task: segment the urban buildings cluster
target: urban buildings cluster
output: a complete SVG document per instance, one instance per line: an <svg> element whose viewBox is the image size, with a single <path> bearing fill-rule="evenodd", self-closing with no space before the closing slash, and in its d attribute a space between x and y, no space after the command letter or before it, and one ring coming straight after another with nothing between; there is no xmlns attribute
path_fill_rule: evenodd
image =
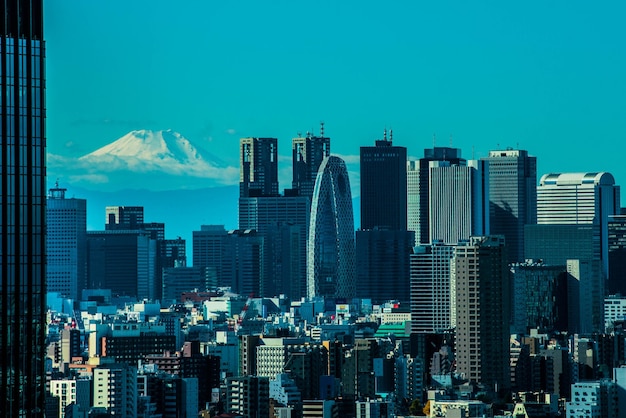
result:
<svg viewBox="0 0 626 418"><path fill-rule="evenodd" d="M537 181L536 158L521 149L494 150L479 160L465 160L457 148L432 146L418 160L408 160L407 148L393 145L392 131L360 150L360 225L355 232L350 181L345 161L331 154L331 138L308 134L292 139L292 185L279 192L277 138L243 138L240 142L239 229L227 231L223 225L201 225L193 232L192 261L188 267L185 240L166 238L164 223L146 222L142 206L104 207L103 231L86 230L86 200L67 197L58 184L45 194L44 91L41 1L5 2L1 39L2 198L0 206L2 292L0 299L0 415L11 417L354 417L429 416L618 417L626 414L626 276L626 216L619 206L621 190L610 173L547 173Z"/></svg>

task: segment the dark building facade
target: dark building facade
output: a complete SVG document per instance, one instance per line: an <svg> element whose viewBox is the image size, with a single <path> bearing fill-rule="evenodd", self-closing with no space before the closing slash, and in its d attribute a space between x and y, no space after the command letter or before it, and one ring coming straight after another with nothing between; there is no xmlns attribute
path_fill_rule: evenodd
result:
<svg viewBox="0 0 626 418"><path fill-rule="evenodd" d="M292 138L293 177L292 184L292 188L298 191L298 195L308 197L311 202L318 170L324 158L330 156L330 138L324 136L322 123L322 131L320 137L308 134L304 137Z"/></svg>
<svg viewBox="0 0 626 418"><path fill-rule="evenodd" d="M365 230L377 227L392 230L407 230L407 178L406 174L407 156L406 147L392 146L392 137L388 140L385 132L384 140L376 140L374 147L368 146L360 148L360 176L361 216L361 229Z"/></svg>
<svg viewBox="0 0 626 418"><path fill-rule="evenodd" d="M0 21L0 171L1 177L0 196L0 274L2 286L0 293L0 417L40 417L44 415L45 392L44 371L45 343L45 210L46 206L45 171L45 133L43 11L42 0L2 0L3 15Z"/></svg>
<svg viewBox="0 0 626 418"><path fill-rule="evenodd" d="M489 157L482 159L489 162L489 200L490 234L504 235L507 245L508 262L524 262L524 225L537 224L537 166L536 157L529 156L527 151L509 149L498 151L490 151Z"/></svg>
<svg viewBox="0 0 626 418"><path fill-rule="evenodd" d="M278 196L278 165L277 142L277 138L242 138L240 141L240 197Z"/></svg>
<svg viewBox="0 0 626 418"><path fill-rule="evenodd" d="M608 228L608 292L611 294L617 294L626 295L626 215L616 215L609 217Z"/></svg>

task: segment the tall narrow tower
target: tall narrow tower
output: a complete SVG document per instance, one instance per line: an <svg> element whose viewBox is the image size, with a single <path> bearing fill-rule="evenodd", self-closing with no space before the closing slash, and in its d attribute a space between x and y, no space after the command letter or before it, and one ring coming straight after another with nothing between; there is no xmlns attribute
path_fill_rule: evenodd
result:
<svg viewBox="0 0 626 418"><path fill-rule="evenodd" d="M278 169L277 138L254 138L242 138L240 141L240 197L249 197L278 196Z"/></svg>
<svg viewBox="0 0 626 418"><path fill-rule="evenodd" d="M507 246L508 261L511 263L524 261L524 225L537 224L537 182L536 157L529 156L527 151L508 149L490 151L488 157L482 159L489 162L489 201L490 233L504 235Z"/></svg>
<svg viewBox="0 0 626 418"><path fill-rule="evenodd" d="M3 15L0 21L0 170L1 175L0 196L0 277L1 281L0 302L0 417L44 416L45 382L44 366L45 352L45 219L46 196L45 183L45 134L43 11L42 0L1 0Z"/></svg>
<svg viewBox="0 0 626 418"><path fill-rule="evenodd" d="M309 297L318 296L333 297L349 299L355 297L355 253L354 226L350 186L347 169L344 161L338 157L332 156L325 159L321 165L315 186L311 214L308 247L307 280Z"/></svg>

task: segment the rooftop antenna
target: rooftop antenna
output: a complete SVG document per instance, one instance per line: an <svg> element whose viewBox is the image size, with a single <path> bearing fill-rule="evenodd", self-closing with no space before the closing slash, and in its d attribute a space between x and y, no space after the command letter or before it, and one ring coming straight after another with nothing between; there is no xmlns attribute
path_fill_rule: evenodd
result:
<svg viewBox="0 0 626 418"><path fill-rule="evenodd" d="M387 130L385 126L384 130L384 134L383 139L385 141L387 141Z"/></svg>
<svg viewBox="0 0 626 418"><path fill-rule="evenodd" d="M472 145L472 160L476 159L475 158L475 147L476 146Z"/></svg>
<svg viewBox="0 0 626 418"><path fill-rule="evenodd" d="M322 120L320 123L320 137L324 137L324 123Z"/></svg>
<svg viewBox="0 0 626 418"><path fill-rule="evenodd" d="M390 126L389 135L389 141L392 142L393 138L392 128Z"/></svg>
<svg viewBox="0 0 626 418"><path fill-rule="evenodd" d="M450 134L450 148L452 148L452 134Z"/></svg>
<svg viewBox="0 0 626 418"><path fill-rule="evenodd" d="M436 146L436 135L437 134L433 133L433 148L437 147Z"/></svg>
<svg viewBox="0 0 626 418"><path fill-rule="evenodd" d="M301 132L297 132L298 139L299 138L303 137L302 136Z"/></svg>

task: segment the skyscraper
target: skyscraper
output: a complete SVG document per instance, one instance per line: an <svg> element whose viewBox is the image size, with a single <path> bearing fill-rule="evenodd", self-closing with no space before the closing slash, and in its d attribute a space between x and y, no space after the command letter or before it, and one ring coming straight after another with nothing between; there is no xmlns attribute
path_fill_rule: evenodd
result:
<svg viewBox="0 0 626 418"><path fill-rule="evenodd" d="M593 224L599 226L600 256L604 275L608 275L608 226L609 216L620 214L620 187L615 184L614 178L610 173L602 172L593 172L589 173L550 173L542 176L537 191L537 224Z"/></svg>
<svg viewBox="0 0 626 418"><path fill-rule="evenodd" d="M375 140L375 146L360 147L360 184L361 206L361 229L366 230L376 228L395 230L407 230L407 177L406 173L407 155L406 147L392 146L392 133L387 140L387 132L385 131L383 140Z"/></svg>
<svg viewBox="0 0 626 418"><path fill-rule="evenodd" d="M451 328L451 301L452 297L451 280L451 264L453 259L455 246L439 243L435 243L431 245L424 245L416 247L414 253L410 255L411 323L411 332L441 332Z"/></svg>
<svg viewBox="0 0 626 418"><path fill-rule="evenodd" d="M524 225L537 223L537 184L536 157L529 156L527 151L508 149L490 151L488 157L483 159L489 163L489 202L490 234L504 235L506 242L509 262L522 262L524 258Z"/></svg>
<svg viewBox="0 0 626 418"><path fill-rule="evenodd" d="M86 213L86 200L73 198L65 199L66 188L59 188L57 183L49 192L46 211L47 217L47 233L46 237L47 259L46 279L48 292L58 292L67 298L78 300L80 293L86 286L86 238L87 234Z"/></svg>
<svg viewBox="0 0 626 418"><path fill-rule="evenodd" d="M320 136L311 135L307 132L306 136L294 138L292 140L293 174L292 188L298 190L299 196L307 196L312 201L314 188L319 167L322 163L323 159L330 156L330 138L324 137L323 124Z"/></svg>
<svg viewBox="0 0 626 418"><path fill-rule="evenodd" d="M0 416L10 417L25 416L43 416L45 393L44 369L45 345L45 195L45 142L44 71L43 8L41 0L11 0L2 2L3 17L0 21L0 171L1 175L0 198L0 275L2 286L0 296Z"/></svg>
<svg viewBox="0 0 626 418"><path fill-rule="evenodd" d="M408 229L416 232L416 244L426 244L430 243L429 227L430 211L429 197L430 195L430 162L435 161L446 161L453 165L466 165L466 160L461 157L461 150L456 148L442 147L435 147L431 149L424 149L424 157L417 160L407 161L407 195Z"/></svg>
<svg viewBox="0 0 626 418"><path fill-rule="evenodd" d="M450 244L455 244L462 240L466 240L473 235L484 235L489 233L488 188L488 179L487 164L483 161L471 160L466 164L452 164L448 161L429 161L429 242L441 241Z"/></svg>
<svg viewBox="0 0 626 418"><path fill-rule="evenodd" d="M278 169L277 138L250 138L242 138L240 141L240 197L278 196L279 192L278 185Z"/></svg>
<svg viewBox="0 0 626 418"><path fill-rule="evenodd" d="M105 209L106 218L105 219L105 230L122 229L132 230L141 229L144 222L144 208L141 206L107 206Z"/></svg>
<svg viewBox="0 0 626 418"><path fill-rule="evenodd" d="M355 294L355 253L354 226L350 185L347 169L344 161L338 157L331 156L324 159L320 167L315 186L312 203L308 245L307 280L309 297L320 296L343 298L353 298Z"/></svg>
<svg viewBox="0 0 626 418"><path fill-rule="evenodd" d="M510 283L508 273L507 261L503 237L495 236L471 237L469 243L456 246L454 262L453 282L456 292L456 316L455 320L456 330L456 351L457 371L470 381L482 384L491 389L496 387L507 388L510 384L509 353Z"/></svg>

